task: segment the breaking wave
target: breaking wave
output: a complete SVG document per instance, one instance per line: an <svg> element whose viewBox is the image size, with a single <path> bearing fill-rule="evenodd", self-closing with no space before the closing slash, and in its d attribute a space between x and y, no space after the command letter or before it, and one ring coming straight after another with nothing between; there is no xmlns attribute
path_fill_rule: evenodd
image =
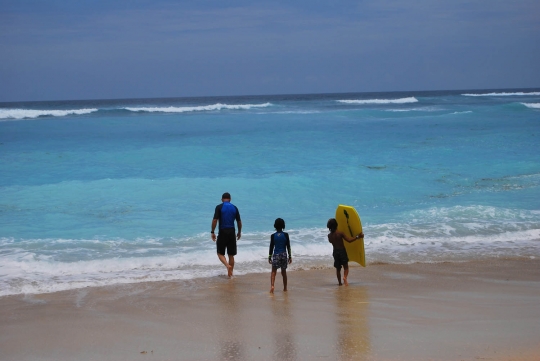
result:
<svg viewBox="0 0 540 361"><path fill-rule="evenodd" d="M193 112L202 111L217 111L225 109L226 110L248 110L254 108L262 108L271 106L272 104L267 102L262 104L239 104L235 105L216 103L218 104L199 106L173 107L174 106L164 107L125 107L124 109L135 112L152 112L175 113Z"/></svg>
<svg viewBox="0 0 540 361"><path fill-rule="evenodd" d="M461 94L464 96L480 97L483 96L536 96L540 95L540 92L527 92L529 93L523 92L500 92L498 93L495 92L491 93L478 93L480 94L471 93Z"/></svg>
<svg viewBox="0 0 540 361"><path fill-rule="evenodd" d="M415 103L419 101L414 97L406 97L408 98L390 99L369 99L347 100L337 100L337 103L338 102L346 104L398 104Z"/></svg>
<svg viewBox="0 0 540 361"><path fill-rule="evenodd" d="M12 119L16 120L23 119L27 119L50 116L59 117L70 115L80 115L92 113L99 110L95 108L90 108L88 109L59 110L45 110L23 109L0 109L0 120L7 120Z"/></svg>
<svg viewBox="0 0 540 361"><path fill-rule="evenodd" d="M522 104L529 108L536 109L540 109L540 103L520 103Z"/></svg>
<svg viewBox="0 0 540 361"><path fill-rule="evenodd" d="M50 239L18 240L0 237L0 251L4 253L0 267L0 296L25 293L44 293L93 286L213 277L224 274L224 269L216 257L215 249L205 232L186 239L165 239L147 238L132 240L106 240L94 239L86 240ZM457 262L504 257L540 258L540 211L516 210L482 206L456 206L448 208L433 208L408 212L391 223L364 225L366 257L367 263ZM326 238L327 230L323 228L303 228L289 230L294 261L290 270L331 267L332 263L331 253L332 249ZM239 274L268 272L267 256L269 232L253 232L244 234L238 245L240 251L236 257L237 265L235 271ZM42 250L44 244L55 247L47 247L46 252Z"/></svg>

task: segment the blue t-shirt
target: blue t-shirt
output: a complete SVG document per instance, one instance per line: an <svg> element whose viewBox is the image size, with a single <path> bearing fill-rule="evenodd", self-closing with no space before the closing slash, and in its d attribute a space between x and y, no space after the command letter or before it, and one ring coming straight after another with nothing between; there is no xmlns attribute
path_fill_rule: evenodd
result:
<svg viewBox="0 0 540 361"><path fill-rule="evenodd" d="M235 228L234 221L240 222L241 221L239 212L236 206L235 206L229 202L224 202L216 207L215 212L213 219L219 219L219 230L224 229Z"/></svg>

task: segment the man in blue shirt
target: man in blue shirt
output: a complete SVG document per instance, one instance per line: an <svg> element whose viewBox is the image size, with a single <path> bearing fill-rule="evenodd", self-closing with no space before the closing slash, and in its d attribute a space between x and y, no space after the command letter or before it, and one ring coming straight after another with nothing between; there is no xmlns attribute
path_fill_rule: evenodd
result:
<svg viewBox="0 0 540 361"><path fill-rule="evenodd" d="M230 203L231 197L229 193L224 193L222 196L222 203L216 206L211 228L211 236L213 241L216 242L218 258L227 268L228 276L232 278L234 265L234 257L237 253L237 246L236 241L241 238L241 234L242 224L239 212L237 207ZM219 220L219 230L217 240L214 231ZM236 234L234 223L236 221L238 228L238 233ZM228 262L225 256L226 250L229 259Z"/></svg>

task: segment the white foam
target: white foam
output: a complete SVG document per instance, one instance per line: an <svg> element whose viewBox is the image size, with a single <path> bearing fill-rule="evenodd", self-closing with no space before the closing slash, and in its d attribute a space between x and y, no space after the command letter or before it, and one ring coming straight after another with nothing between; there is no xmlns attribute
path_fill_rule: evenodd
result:
<svg viewBox="0 0 540 361"><path fill-rule="evenodd" d="M216 257L214 244L208 241L207 232L183 239L170 239L142 238L134 240L46 240L16 240L12 238L0 238L0 296L25 293L45 293L86 287L155 281L180 280L214 276L225 274L225 270ZM540 257L540 211L517 210L483 206L456 206L445 208L432 208L407 212L393 222L364 225L366 257L368 263L379 262L400 263L452 261L501 257ZM327 267L332 267L332 248L327 240L325 228L289 229L293 258L291 270ZM238 244L239 254L235 257L237 274L268 272L267 256L270 232L252 232L244 234Z"/></svg>
<svg viewBox="0 0 540 361"><path fill-rule="evenodd" d="M540 109L540 103L520 103L522 104L529 108L536 109Z"/></svg>
<svg viewBox="0 0 540 361"><path fill-rule="evenodd" d="M446 110L438 107L437 107L420 107L422 108L418 108L398 109L386 109L383 111L392 112L409 112L413 111L424 112L434 112Z"/></svg>
<svg viewBox="0 0 540 361"><path fill-rule="evenodd" d="M146 282L179 280L212 277L226 273L213 248L191 252L178 251L173 254L156 256L138 255L134 252L128 257L111 257L106 259L70 262L55 261L53 257L42 257L30 252L23 252L4 256L0 270L0 295L47 293L87 287ZM493 229L493 225L475 221L459 227L455 225L427 223L414 225L396 223L364 227L367 263L377 262L400 263L454 261L499 257L540 257L540 229L509 230ZM327 231L321 228L290 231L293 256L292 270L325 267L332 267L331 253L332 249L326 238ZM268 246L268 234L262 233L255 238L251 235L250 240L238 243L239 253L235 259L237 265L235 269L237 274L268 272L267 256ZM469 234L462 234L465 228Z"/></svg>
<svg viewBox="0 0 540 361"><path fill-rule="evenodd" d="M183 107L172 107L174 106L166 107L127 107L123 109L135 112L152 112L175 113L191 112L202 111L216 111L224 109L229 110L248 110L254 108L261 108L268 107L272 105L271 103L255 104L241 104L233 105L217 103L217 104L203 106Z"/></svg>
<svg viewBox="0 0 540 361"><path fill-rule="evenodd" d="M278 111L273 113L276 114L317 114L322 112L314 110L307 111L307 110L305 111Z"/></svg>
<svg viewBox="0 0 540 361"><path fill-rule="evenodd" d="M481 235L473 235L457 237L448 235L444 235L432 237L419 237L413 234L394 234L390 231L387 235L377 236L366 240L365 248L370 250L369 257L373 261L395 263L432 262L451 261L461 261L502 257L517 257L530 258L540 256L540 229L515 232L506 232L489 236Z"/></svg>
<svg viewBox="0 0 540 361"><path fill-rule="evenodd" d="M70 115L79 115L88 114L99 110L94 108L90 108L88 109L59 110L45 110L23 109L0 109L0 119L22 119L35 118L43 116L54 116L58 117Z"/></svg>
<svg viewBox="0 0 540 361"><path fill-rule="evenodd" d="M485 96L535 96L540 95L540 92L527 92L529 93L521 92L502 92L498 93L494 92L496 93L482 93L478 94L472 93L461 94L464 96L478 97Z"/></svg>
<svg viewBox="0 0 540 361"><path fill-rule="evenodd" d="M429 111L431 110L416 108L412 108L410 109L387 109L384 111L395 112L403 112L420 111Z"/></svg>
<svg viewBox="0 0 540 361"><path fill-rule="evenodd" d="M419 101L414 97L406 97L408 98L390 99L371 99L349 100L337 100L337 102L348 104L398 104L415 103Z"/></svg>

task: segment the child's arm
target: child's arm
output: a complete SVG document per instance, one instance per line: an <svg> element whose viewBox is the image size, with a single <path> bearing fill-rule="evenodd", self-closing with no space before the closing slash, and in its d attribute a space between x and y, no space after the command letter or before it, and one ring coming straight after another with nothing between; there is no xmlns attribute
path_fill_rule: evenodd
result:
<svg viewBox="0 0 540 361"><path fill-rule="evenodd" d="M272 262L272 256L274 248L274 234L271 235L271 240L269 250L269 252L268 261L270 265Z"/></svg>
<svg viewBox="0 0 540 361"><path fill-rule="evenodd" d="M292 262L292 254L291 250L290 241L288 233L285 233L286 239L286 246L288 253L288 263L291 264Z"/></svg>
<svg viewBox="0 0 540 361"><path fill-rule="evenodd" d="M342 238L348 242L351 243L360 238L362 238L364 237L363 233L361 233L354 237L349 237L344 234L344 233L337 231L338 232L339 232Z"/></svg>

